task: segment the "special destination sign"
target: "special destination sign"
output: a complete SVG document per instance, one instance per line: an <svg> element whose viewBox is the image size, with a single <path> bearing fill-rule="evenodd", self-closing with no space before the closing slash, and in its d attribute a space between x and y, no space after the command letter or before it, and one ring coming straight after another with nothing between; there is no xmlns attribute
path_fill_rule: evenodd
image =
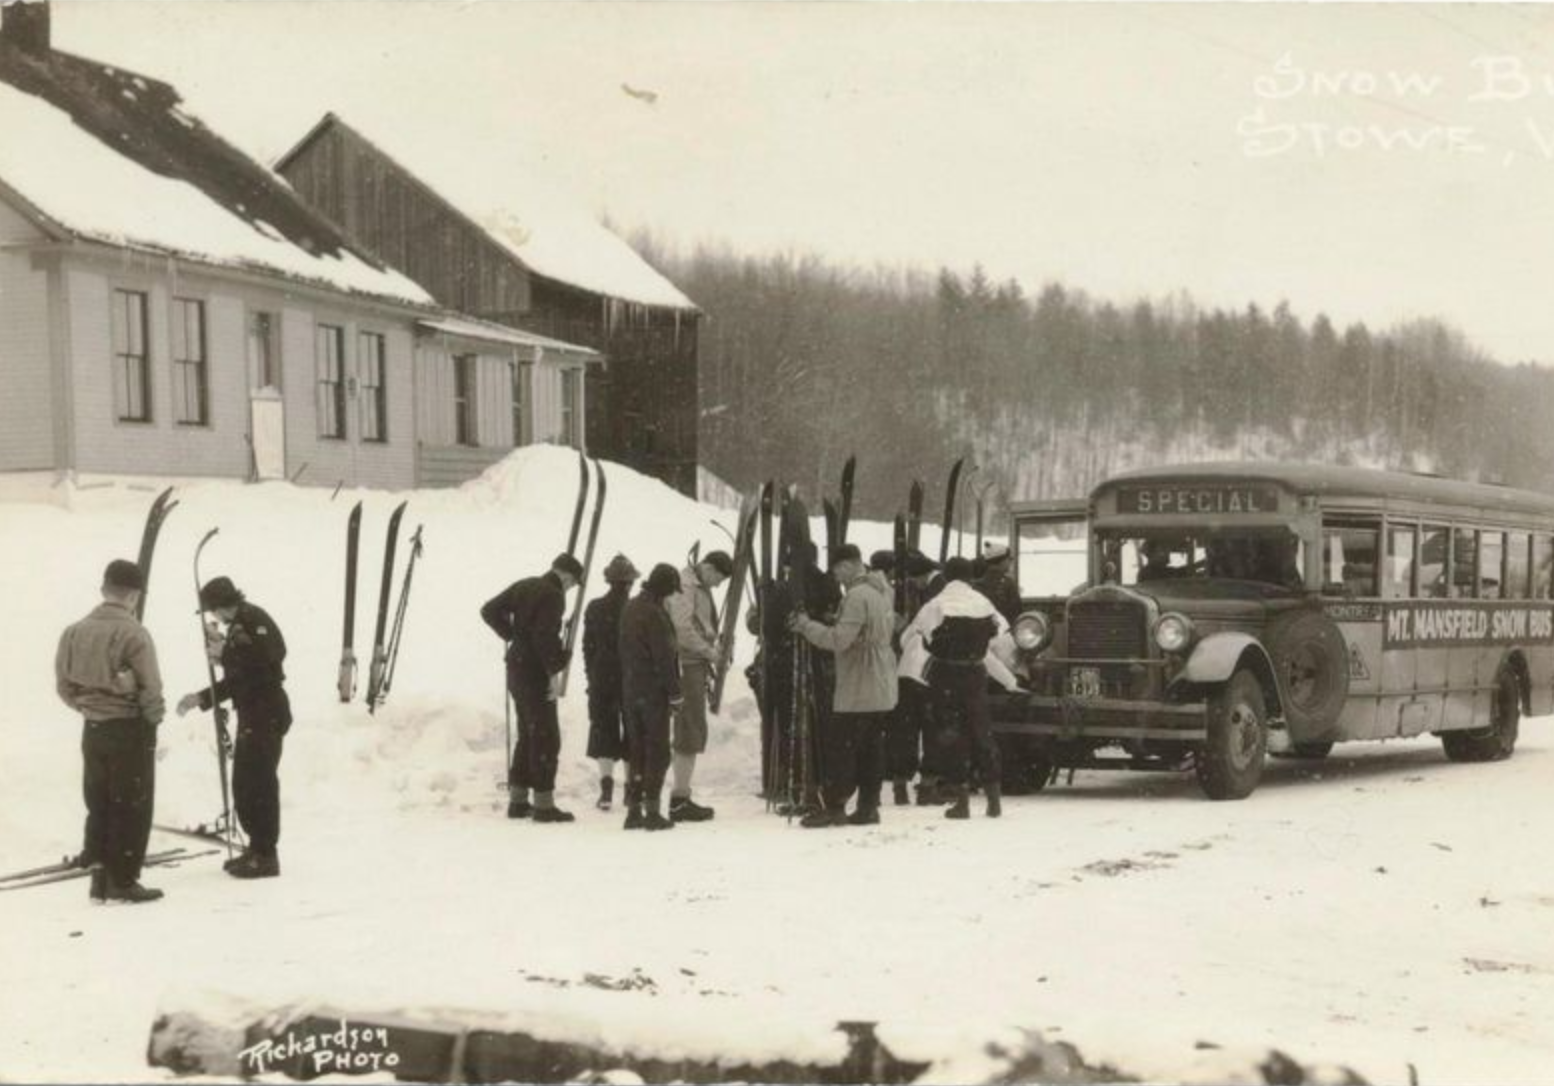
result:
<svg viewBox="0 0 1554 1086"><path fill-rule="evenodd" d="M1279 493L1275 487L1263 485L1225 484L1205 485L1160 485L1141 487L1120 487L1117 491L1117 508L1119 513L1210 515L1275 513L1279 512Z"/></svg>
<svg viewBox="0 0 1554 1086"><path fill-rule="evenodd" d="M1554 644L1554 606L1546 603L1490 603L1463 601L1442 601L1386 605L1384 648L1518 644Z"/></svg>

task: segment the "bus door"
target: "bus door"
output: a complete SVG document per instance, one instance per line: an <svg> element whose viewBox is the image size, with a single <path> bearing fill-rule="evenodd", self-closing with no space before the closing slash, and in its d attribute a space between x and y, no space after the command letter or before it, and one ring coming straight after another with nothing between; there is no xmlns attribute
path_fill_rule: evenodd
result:
<svg viewBox="0 0 1554 1086"><path fill-rule="evenodd" d="M1481 696L1477 690L1484 647L1471 638L1456 638L1444 651L1445 661L1444 727L1473 727L1477 719L1487 719L1488 701L1487 691ZM1456 528L1451 531L1450 575L1451 599L1469 601L1476 598L1476 585L1478 578L1478 532L1470 528ZM1485 704L1481 712L1478 707L1480 700ZM1486 685L1493 675L1483 678Z"/></svg>
<svg viewBox="0 0 1554 1086"><path fill-rule="evenodd" d="M1022 502L1013 510L1015 573L1023 608L1045 612L1052 623L1055 633L1061 629L1067 598L1087 583L1090 577L1088 520L1089 502L1083 498Z"/></svg>
<svg viewBox="0 0 1554 1086"><path fill-rule="evenodd" d="M1363 518L1324 518L1322 534L1322 590L1325 612L1337 625L1345 640L1349 659L1349 694L1339 718L1339 733L1342 738L1373 738L1395 734L1395 722L1381 719L1378 711L1383 679L1384 604L1380 592L1381 526L1378 520Z"/></svg>
<svg viewBox="0 0 1554 1086"><path fill-rule="evenodd" d="M1420 588L1421 529L1416 522L1389 522L1386 529L1386 555L1383 571L1382 591L1385 602L1385 624L1383 629L1380 715L1377 731L1400 736L1413 736L1433 729L1439 722L1441 701L1437 696L1417 696L1419 650L1411 643L1412 615ZM1444 552L1444 542L1432 543Z"/></svg>

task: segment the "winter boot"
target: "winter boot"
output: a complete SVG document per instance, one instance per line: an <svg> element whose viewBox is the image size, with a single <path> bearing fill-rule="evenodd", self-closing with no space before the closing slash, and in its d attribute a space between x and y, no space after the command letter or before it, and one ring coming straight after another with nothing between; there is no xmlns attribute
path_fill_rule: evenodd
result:
<svg viewBox="0 0 1554 1086"><path fill-rule="evenodd" d="M952 789L953 802L945 811L945 818L960 820L968 819L970 815L968 789L962 784Z"/></svg>
<svg viewBox="0 0 1554 1086"><path fill-rule="evenodd" d="M222 863L223 870L230 873L235 867L247 863L252 854L250 848L244 847L237 856L230 857Z"/></svg>
<svg viewBox="0 0 1554 1086"><path fill-rule="evenodd" d="M575 821L575 815L553 806L547 807L536 807L532 814L532 820L536 823L569 823Z"/></svg>
<svg viewBox="0 0 1554 1086"><path fill-rule="evenodd" d="M841 809L834 810L820 807L805 815L800 822L801 828L826 828L845 825L847 821L846 813Z"/></svg>
<svg viewBox="0 0 1554 1086"><path fill-rule="evenodd" d="M104 886L104 901L132 904L147 903L161 899L164 895L163 891L142 886L137 879L120 883L111 873L105 873Z"/></svg>
<svg viewBox="0 0 1554 1086"><path fill-rule="evenodd" d="M911 801L906 780L902 779L898 779L893 782L893 801L896 806L902 806L909 805Z"/></svg>
<svg viewBox="0 0 1554 1086"><path fill-rule="evenodd" d="M629 830L645 829L645 818L643 806L643 798L637 785L628 779L625 789L625 802L628 809L623 828Z"/></svg>
<svg viewBox="0 0 1554 1086"><path fill-rule="evenodd" d="M855 811L846 817L846 822L851 825L877 825L881 821L878 808L870 806L859 806Z"/></svg>
<svg viewBox="0 0 1554 1086"><path fill-rule="evenodd" d="M600 794L595 806L600 810L608 812L612 809L614 786L613 777L605 777L600 779Z"/></svg>
<svg viewBox="0 0 1554 1086"><path fill-rule="evenodd" d="M714 809L696 803L688 796L672 796L670 804L669 816L672 822L700 822L712 820L714 816Z"/></svg>
<svg viewBox="0 0 1554 1086"><path fill-rule="evenodd" d="M669 830L674 828L677 820L664 817L661 811L661 801L657 795L651 795L643 806L645 810L643 828L649 831Z"/></svg>
<svg viewBox="0 0 1554 1086"><path fill-rule="evenodd" d="M1001 783L994 782L985 785L984 790L986 797L986 816L992 818L1000 817L1002 812L1001 803Z"/></svg>
<svg viewBox="0 0 1554 1086"><path fill-rule="evenodd" d="M102 864L93 864L90 868L89 883L90 881L89 896L91 901L99 903L105 902L107 898L107 874Z"/></svg>
<svg viewBox="0 0 1554 1086"><path fill-rule="evenodd" d="M511 799L508 806L507 815L508 819L525 819L530 818L533 812L533 807L527 799Z"/></svg>
<svg viewBox="0 0 1554 1086"><path fill-rule="evenodd" d="M226 870L232 877L240 879L256 879L277 877L281 874L277 854L261 855L249 850Z"/></svg>

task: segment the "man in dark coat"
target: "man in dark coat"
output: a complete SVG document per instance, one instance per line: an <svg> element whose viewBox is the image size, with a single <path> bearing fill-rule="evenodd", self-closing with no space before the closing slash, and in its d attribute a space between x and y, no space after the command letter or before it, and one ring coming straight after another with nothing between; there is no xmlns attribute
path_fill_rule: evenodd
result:
<svg viewBox="0 0 1554 1086"><path fill-rule="evenodd" d="M615 761L627 757L621 696L620 623L632 586L639 578L638 570L624 555L616 555L604 569L604 578L609 587L606 594L590 602L584 611L582 639L590 725L586 756L596 760L600 774L600 795L596 805L600 810L609 811L613 803Z"/></svg>
<svg viewBox="0 0 1554 1086"><path fill-rule="evenodd" d="M162 898L161 890L143 887L139 880L151 828L155 771L156 730L165 712L162 687L153 641L135 617L135 607L145 582L137 564L121 559L108 564L101 589L103 602L85 618L64 630L56 654L56 689L62 701L82 716L83 792L88 812L83 853L79 862L91 870L90 899L142 903Z"/></svg>
<svg viewBox="0 0 1554 1086"><path fill-rule="evenodd" d="M670 830L676 823L663 815L661 803L665 775L671 761L670 740L671 718L683 705L675 627L663 601L680 590L680 576L671 565L660 563L653 569L642 590L626 606L621 616L619 649L629 765L627 792L628 813L624 829Z"/></svg>
<svg viewBox="0 0 1554 1086"><path fill-rule="evenodd" d="M985 545L983 557L984 569L975 586L993 605L1012 628L1021 613L1020 593L1011 575L1011 553L1007 545L989 542Z"/></svg>
<svg viewBox="0 0 1554 1086"><path fill-rule="evenodd" d="M562 635L567 591L578 584L584 571L572 554L560 554L545 574L517 581L481 607L481 617L507 644L506 659L508 687L518 714L517 742L509 766L509 819L531 818L538 823L573 822L575 816L554 806L554 787L560 748L560 735L556 701L560 676L568 661ZM533 806L528 798L533 789Z"/></svg>
<svg viewBox="0 0 1554 1086"><path fill-rule="evenodd" d="M177 705L180 716L196 708L206 712L228 700L236 711L237 727L232 782L234 807L249 843L241 855L226 863L227 872L237 878L266 878L280 875L277 848L280 826L278 767L286 734L293 721L289 699L284 688L286 647L283 635L269 614L247 600L228 577L211 578L200 590L200 608L226 625L224 635L214 623L207 626L207 654L224 672L213 693L208 689L188 694Z"/></svg>

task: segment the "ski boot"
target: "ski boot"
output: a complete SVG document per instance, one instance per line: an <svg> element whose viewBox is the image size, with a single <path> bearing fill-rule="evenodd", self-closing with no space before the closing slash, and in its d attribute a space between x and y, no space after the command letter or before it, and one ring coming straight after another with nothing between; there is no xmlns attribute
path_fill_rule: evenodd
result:
<svg viewBox="0 0 1554 1086"><path fill-rule="evenodd" d="M650 831L670 830L675 828L676 820L672 818L667 818L662 814L660 799L656 796L652 796L646 801L643 822L643 829Z"/></svg>
<svg viewBox="0 0 1554 1086"><path fill-rule="evenodd" d="M607 812L612 809L614 786L613 777L602 777L600 781L600 794L596 804L597 809Z"/></svg>
<svg viewBox="0 0 1554 1086"><path fill-rule="evenodd" d="M510 799L506 815L510 819L529 819L533 813L533 805L526 799Z"/></svg>
<svg viewBox="0 0 1554 1086"><path fill-rule="evenodd" d="M895 806L903 806L910 805L911 801L906 780L902 779L898 779L893 782L893 801Z"/></svg>
<svg viewBox="0 0 1554 1086"><path fill-rule="evenodd" d="M547 807L537 807L533 810L532 819L535 823L555 824L575 822L575 815L553 806Z"/></svg>
<svg viewBox="0 0 1554 1086"><path fill-rule="evenodd" d="M695 803L689 795L672 797L669 812L669 819L674 822L702 822L712 820L714 816L714 809Z"/></svg>
<svg viewBox="0 0 1554 1086"><path fill-rule="evenodd" d="M222 866L223 870L229 873L233 871L235 867L248 863L252 854L250 848L244 847L238 855L229 858L223 861Z"/></svg>
<svg viewBox="0 0 1554 1086"><path fill-rule="evenodd" d="M944 813L947 819L962 820L970 818L968 789L963 785L954 787L951 791L953 801Z"/></svg>
<svg viewBox="0 0 1554 1086"><path fill-rule="evenodd" d="M645 829L644 801L636 785L628 781L625 788L625 800L627 808L627 813L623 828L627 830Z"/></svg>
<svg viewBox="0 0 1554 1086"><path fill-rule="evenodd" d="M855 811L847 815L845 821L851 825L877 825L881 821L878 807L871 807L859 806Z"/></svg>
<svg viewBox="0 0 1554 1086"><path fill-rule="evenodd" d="M100 864L92 864L90 868L89 883L89 900L101 904L107 900L107 874L105 868Z"/></svg>
<svg viewBox="0 0 1554 1086"><path fill-rule="evenodd" d="M999 818L1002 812L1001 801L1001 783L990 783L984 787L986 798L986 816L992 818Z"/></svg>
<svg viewBox="0 0 1554 1086"><path fill-rule="evenodd" d="M800 822L802 828L827 828L845 825L848 818L843 810L832 810L820 807L805 815Z"/></svg>
<svg viewBox="0 0 1554 1086"><path fill-rule="evenodd" d="M226 870L232 877L240 879L256 879L277 877L281 874L278 859L276 854L262 855L249 850Z"/></svg>
<svg viewBox="0 0 1554 1086"><path fill-rule="evenodd" d="M917 790L916 806L933 806L942 805L946 800L936 780L926 778L920 780Z"/></svg>
<svg viewBox="0 0 1554 1086"><path fill-rule="evenodd" d="M109 873L105 872L103 901L133 904L147 903L161 899L164 895L162 890L142 886L139 881L134 879L121 883Z"/></svg>

